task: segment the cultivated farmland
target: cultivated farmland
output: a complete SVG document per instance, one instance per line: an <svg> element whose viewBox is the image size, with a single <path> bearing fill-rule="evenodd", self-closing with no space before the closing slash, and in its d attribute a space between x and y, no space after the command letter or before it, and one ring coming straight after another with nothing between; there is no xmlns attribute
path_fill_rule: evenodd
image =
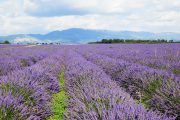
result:
<svg viewBox="0 0 180 120"><path fill-rule="evenodd" d="M169 44L109 44L75 45L42 45L36 46L14 45L0 45L0 120L69 120L176 120L180 119L180 44L172 43L174 44L167 43Z"/></svg>

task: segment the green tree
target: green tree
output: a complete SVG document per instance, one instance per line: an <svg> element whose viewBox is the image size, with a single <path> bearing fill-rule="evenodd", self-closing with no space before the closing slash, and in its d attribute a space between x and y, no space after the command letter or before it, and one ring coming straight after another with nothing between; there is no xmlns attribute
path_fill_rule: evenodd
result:
<svg viewBox="0 0 180 120"><path fill-rule="evenodd" d="M10 42L6 40L6 41L3 42L3 44L10 44Z"/></svg>

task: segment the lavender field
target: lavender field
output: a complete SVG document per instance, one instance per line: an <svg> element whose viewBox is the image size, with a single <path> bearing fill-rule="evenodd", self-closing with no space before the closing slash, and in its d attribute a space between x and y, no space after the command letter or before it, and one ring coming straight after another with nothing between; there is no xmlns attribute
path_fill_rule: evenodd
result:
<svg viewBox="0 0 180 120"><path fill-rule="evenodd" d="M176 120L180 119L180 44L173 43L175 44L115 44L69 45L39 45L35 46L17 45L0 45L0 120L73 120Z"/></svg>

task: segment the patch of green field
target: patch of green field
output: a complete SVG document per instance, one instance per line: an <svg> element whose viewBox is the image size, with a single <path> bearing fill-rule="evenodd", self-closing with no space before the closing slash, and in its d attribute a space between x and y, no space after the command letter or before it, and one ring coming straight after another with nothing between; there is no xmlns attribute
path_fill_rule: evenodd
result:
<svg viewBox="0 0 180 120"><path fill-rule="evenodd" d="M64 86L65 86L64 75L64 71L62 71L59 76L59 82L60 88L60 92L53 95L52 108L53 106L53 114L54 112L53 116L52 116L47 120L63 120L64 116L64 112L66 111L67 105L67 100L68 98L66 94Z"/></svg>
<svg viewBox="0 0 180 120"><path fill-rule="evenodd" d="M156 90L157 90L161 87L162 83L162 81L160 80L155 80L157 81L152 81L147 87L147 88L143 90L143 95L140 101L145 107L149 108L150 106L150 100L152 97L156 92Z"/></svg>
<svg viewBox="0 0 180 120"><path fill-rule="evenodd" d="M180 73L180 69L176 68L178 69L174 69L173 72L174 74L179 75Z"/></svg>

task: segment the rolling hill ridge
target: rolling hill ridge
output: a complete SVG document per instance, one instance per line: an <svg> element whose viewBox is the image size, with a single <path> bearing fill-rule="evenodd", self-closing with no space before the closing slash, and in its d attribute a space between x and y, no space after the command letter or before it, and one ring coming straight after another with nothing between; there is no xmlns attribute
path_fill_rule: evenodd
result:
<svg viewBox="0 0 180 120"><path fill-rule="evenodd" d="M96 41L103 39L119 38L120 39L134 39L153 40L161 39L172 40L176 41L180 40L180 33L176 33L168 32L161 33L143 32L124 31L119 31L101 30L82 29L78 28L73 28L69 29L60 31L53 31L46 34L21 34L5 36L0 36L0 41L4 41L7 40L11 42L12 43L28 43L47 42L60 42L66 44L79 44L91 42Z"/></svg>

